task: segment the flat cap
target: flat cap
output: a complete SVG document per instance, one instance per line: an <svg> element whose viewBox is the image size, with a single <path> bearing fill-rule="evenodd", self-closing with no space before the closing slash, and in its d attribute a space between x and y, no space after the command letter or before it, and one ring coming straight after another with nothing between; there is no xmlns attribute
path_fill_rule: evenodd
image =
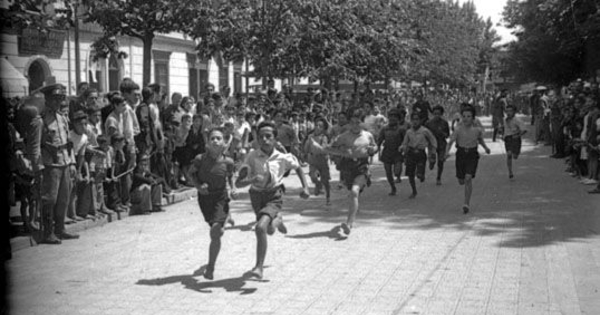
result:
<svg viewBox="0 0 600 315"><path fill-rule="evenodd" d="M37 90L42 93L43 93L46 98L56 95L66 96L66 87L59 83L55 83L57 84L53 84L42 87Z"/></svg>

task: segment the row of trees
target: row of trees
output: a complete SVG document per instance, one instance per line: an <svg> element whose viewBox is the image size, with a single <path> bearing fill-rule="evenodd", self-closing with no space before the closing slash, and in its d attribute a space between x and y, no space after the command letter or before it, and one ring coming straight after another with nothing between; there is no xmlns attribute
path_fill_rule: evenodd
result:
<svg viewBox="0 0 600 315"><path fill-rule="evenodd" d="M207 0L81 0L84 22L97 23L104 31L104 37L97 39L96 48L108 52L115 51L112 39L123 35L138 38L144 43L144 84L149 83L152 42L159 33L182 32L197 41L197 53L203 58L220 54L225 60L234 61L246 60L253 66L255 78L272 78L306 77L328 83L341 78L352 81L427 80L458 86L471 86L490 64L497 37L489 21L482 20L471 1L463 4L449 0L235 0L229 1ZM72 8L74 0L61 0L67 9ZM54 0L26 0L25 2L51 2Z"/></svg>
<svg viewBox="0 0 600 315"><path fill-rule="evenodd" d="M578 77L589 75L596 69L600 69L600 56L598 52L600 48L600 0L508 0L503 16L509 28L514 28L517 41L509 43L507 62L510 73L514 75L518 82L528 82L533 81L560 84L565 84Z"/></svg>

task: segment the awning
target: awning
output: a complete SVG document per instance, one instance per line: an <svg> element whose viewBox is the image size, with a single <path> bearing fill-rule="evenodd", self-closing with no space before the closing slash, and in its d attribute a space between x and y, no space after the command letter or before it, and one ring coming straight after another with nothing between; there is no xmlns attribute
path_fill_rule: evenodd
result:
<svg viewBox="0 0 600 315"><path fill-rule="evenodd" d="M19 96L22 97L28 95L29 83L28 79L23 76L6 58L0 58L0 78L2 89L2 96L7 98Z"/></svg>

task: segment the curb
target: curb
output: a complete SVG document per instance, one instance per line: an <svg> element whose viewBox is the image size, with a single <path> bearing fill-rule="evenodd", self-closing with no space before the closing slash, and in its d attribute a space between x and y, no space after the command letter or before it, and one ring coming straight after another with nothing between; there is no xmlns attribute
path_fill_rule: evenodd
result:
<svg viewBox="0 0 600 315"><path fill-rule="evenodd" d="M121 212L122 213L115 212L114 214L106 215L100 218L94 219L90 219L66 225L66 231L74 233L78 233L82 231L102 226L111 222L123 220L129 217L129 213ZM192 188L187 188L162 197L162 205L167 206L191 199L196 198L196 190ZM36 245L32 235L18 235L10 239L11 252L16 252Z"/></svg>

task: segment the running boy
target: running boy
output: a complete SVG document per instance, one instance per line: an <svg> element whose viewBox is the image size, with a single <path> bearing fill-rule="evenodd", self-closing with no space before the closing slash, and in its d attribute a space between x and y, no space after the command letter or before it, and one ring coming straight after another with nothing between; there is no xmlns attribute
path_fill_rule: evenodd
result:
<svg viewBox="0 0 600 315"><path fill-rule="evenodd" d="M399 183L402 172L403 155L398 149L402 143L406 133L405 124L400 124L400 122L404 120L403 113L396 109L391 109L388 113L388 125L381 129L377 141L377 146L380 151L380 157L379 159L384 165L387 180L391 188L390 196L396 195L397 190L395 185L396 181L394 177L396 177ZM383 143L383 150L380 149Z"/></svg>
<svg viewBox="0 0 600 315"><path fill-rule="evenodd" d="M527 131L523 122L519 118L515 116L516 111L515 105L510 104L505 107L505 111L507 116L504 121L501 131L504 135L504 143L507 156L507 165L509 173L509 179L514 179L512 164L513 159L517 160L521 150L521 138Z"/></svg>
<svg viewBox="0 0 600 315"><path fill-rule="evenodd" d="M339 162L340 170L340 177L350 191L349 206L349 212L347 222L341 224L342 231L346 234L350 234L352 228L359 208L359 197L365 186L370 186L369 162L369 158L376 154L378 150L375 140L372 134L362 128L361 122L364 117L364 111L361 108L349 109L349 120L348 129L342 134L329 146L322 148L324 152L334 155L342 156ZM317 143L313 141L314 147L320 147Z"/></svg>
<svg viewBox="0 0 600 315"><path fill-rule="evenodd" d="M231 158L224 155L224 151L226 147L224 139L224 131L220 128L212 128L208 134L208 141L206 145L206 153L195 157L189 170L189 177L198 192L198 203L205 220L210 225L210 234L211 240L209 248L209 257L208 264L203 276L207 279L213 279L216 260L221 248L221 238L224 233L224 225L229 219L229 202L232 195L235 195L235 190L232 179L234 168L234 162Z"/></svg>
<svg viewBox="0 0 600 315"><path fill-rule="evenodd" d="M478 145L481 145L489 155L491 151L486 145L483 139L483 130L474 125L475 109L471 106L466 106L461 109L462 119L462 124L459 124L454 132L451 136L446 151L446 157L449 157L449 152L455 141L457 145L456 162L456 175L460 185L465 185L465 196L463 209L463 213L466 214L470 211L470 202L472 191L472 180L475 176L479 160Z"/></svg>
<svg viewBox="0 0 600 315"><path fill-rule="evenodd" d="M441 176L443 172L446 154L447 138L449 137L450 133L449 123L443 118L444 111L443 107L438 105L433 108L433 118L428 121L425 126L432 132L436 139L437 143L437 147L436 154L431 155L430 163L429 167L431 171L435 164L435 157L437 157L437 170L436 185L441 185Z"/></svg>
<svg viewBox="0 0 600 315"><path fill-rule="evenodd" d="M284 234L288 232L284 224L280 213L283 202L282 198L284 186L282 182L285 173L293 169L295 170L301 182L303 189L299 196L304 199L308 199L309 194L305 176L296 157L290 153L283 153L275 149L277 133L277 127L273 123L265 121L259 124L257 128L257 140L259 148L249 153L240 169L238 178L235 183L237 187L251 186L249 191L251 203L258 222L255 229L257 240L257 255L256 264L250 273L261 280L263 273L263 269L267 248L267 234L272 235L276 229Z"/></svg>
<svg viewBox="0 0 600 315"><path fill-rule="evenodd" d="M313 149L312 141L306 141L304 145L304 151L307 155L307 161L309 165L309 175L312 181L315 185L314 195L316 196L320 194L322 189L324 188L326 196L326 205L330 205L330 180L329 159L328 155ZM328 124L325 118L321 117L316 119L315 130L308 137L320 145L323 146L328 144L329 140L327 136Z"/></svg>
<svg viewBox="0 0 600 315"><path fill-rule="evenodd" d="M417 194L415 179L415 176L419 178L422 183L425 179L425 168L427 160L427 155L425 149L427 148L430 156L436 153L437 143L435 138L430 130L422 126L421 114L417 112L413 112L411 115L411 128L407 131L402 144L398 150L403 152L406 158L406 174L409 178L409 182L412 189L412 194L408 197L411 199L415 198Z"/></svg>

